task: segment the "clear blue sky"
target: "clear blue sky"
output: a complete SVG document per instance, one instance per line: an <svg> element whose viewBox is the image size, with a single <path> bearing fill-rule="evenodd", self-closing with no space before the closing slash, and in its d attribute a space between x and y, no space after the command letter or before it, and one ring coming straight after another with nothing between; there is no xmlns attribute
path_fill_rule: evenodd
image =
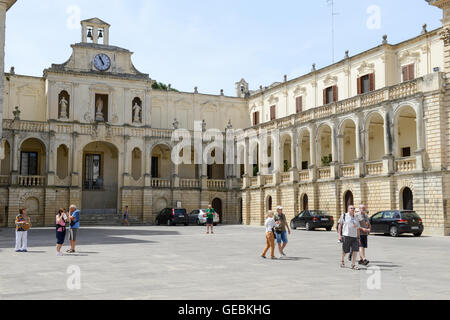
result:
<svg viewBox="0 0 450 320"><path fill-rule="evenodd" d="M313 61L320 68L332 63L331 36L331 9L326 0L226 0L171 0L19 0L8 13L6 40L6 71L14 65L18 74L42 76L42 71L53 63L63 63L71 56L70 44L80 42L81 31L68 24L74 18L66 11L73 5L80 7L81 19L96 17L111 23L110 43L134 51L133 61L138 70L149 74L152 79L167 83L180 90L191 92L196 85L200 92L216 94L223 88L226 95L234 95L234 83L244 77L253 89L282 80L284 73L293 78L310 71ZM335 0L336 60L343 58L345 50L349 50L351 55L381 44L383 34L388 34L390 43L397 43L420 34L423 24L427 22L429 31L440 26L441 11L421 0ZM379 9L379 20L375 11L367 12L372 5ZM368 20L375 28L367 28ZM378 20L379 28L375 27Z"/></svg>

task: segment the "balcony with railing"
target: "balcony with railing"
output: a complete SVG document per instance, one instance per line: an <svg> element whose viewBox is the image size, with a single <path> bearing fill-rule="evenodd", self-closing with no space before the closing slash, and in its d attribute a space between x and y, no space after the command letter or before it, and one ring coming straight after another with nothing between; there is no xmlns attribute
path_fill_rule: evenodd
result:
<svg viewBox="0 0 450 320"><path fill-rule="evenodd" d="M304 170L299 172L299 181L302 182L308 182L310 179L310 174L309 170Z"/></svg>
<svg viewBox="0 0 450 320"><path fill-rule="evenodd" d="M152 188L171 188L171 180L167 179L156 178L152 178L151 184L152 186Z"/></svg>
<svg viewBox="0 0 450 320"><path fill-rule="evenodd" d="M18 176L18 185L24 187L44 187L46 184L46 177L44 176Z"/></svg>
<svg viewBox="0 0 450 320"><path fill-rule="evenodd" d="M341 167L341 177L345 178L349 178L354 177L356 176L356 172L355 165L345 165Z"/></svg>
<svg viewBox="0 0 450 320"><path fill-rule="evenodd" d="M201 188L200 187L200 180L198 179L180 179L180 188L191 189Z"/></svg>
<svg viewBox="0 0 450 320"><path fill-rule="evenodd" d="M395 161L395 167L397 172L400 173L414 172L416 169L416 158L406 158L404 159L400 159Z"/></svg>
<svg viewBox="0 0 450 320"><path fill-rule="evenodd" d="M383 162L381 161L374 161L366 163L366 171L368 176L374 176L381 175L383 172Z"/></svg>
<svg viewBox="0 0 450 320"><path fill-rule="evenodd" d="M226 188L226 180L209 180L208 179L207 184L208 189L215 190L222 190Z"/></svg>
<svg viewBox="0 0 450 320"><path fill-rule="evenodd" d="M319 168L318 171L318 176L319 180L323 180L330 179L331 177L331 168L329 167L325 167L327 168Z"/></svg>

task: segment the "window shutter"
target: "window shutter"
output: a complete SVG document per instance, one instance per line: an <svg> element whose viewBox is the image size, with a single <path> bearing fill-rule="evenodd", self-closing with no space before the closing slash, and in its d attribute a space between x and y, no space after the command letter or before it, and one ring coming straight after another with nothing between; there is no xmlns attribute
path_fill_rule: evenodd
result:
<svg viewBox="0 0 450 320"><path fill-rule="evenodd" d="M362 94L362 77L359 77L357 80L357 93L358 95Z"/></svg>
<svg viewBox="0 0 450 320"><path fill-rule="evenodd" d="M327 98L327 89L324 89L323 92L323 104L325 105L329 103L329 102Z"/></svg>
<svg viewBox="0 0 450 320"><path fill-rule="evenodd" d="M301 113L303 111L302 104L303 97L301 96L296 98L296 111L297 113Z"/></svg>
<svg viewBox="0 0 450 320"><path fill-rule="evenodd" d="M408 80L412 80L415 79L415 64L411 64L410 66L409 64L408 71Z"/></svg>
<svg viewBox="0 0 450 320"><path fill-rule="evenodd" d="M403 82L408 81L409 75L409 68L408 66L404 66L402 69L403 78Z"/></svg>
<svg viewBox="0 0 450 320"><path fill-rule="evenodd" d="M370 91L374 91L375 89L375 73L373 73L369 75L370 89Z"/></svg>
<svg viewBox="0 0 450 320"><path fill-rule="evenodd" d="M256 112L255 119L255 125L259 125L259 112Z"/></svg>
<svg viewBox="0 0 450 320"><path fill-rule="evenodd" d="M338 88L337 86L333 86L333 102L339 101L338 100Z"/></svg>
<svg viewBox="0 0 450 320"><path fill-rule="evenodd" d="M271 116L271 121L275 120L276 118L276 106L271 106L270 112Z"/></svg>

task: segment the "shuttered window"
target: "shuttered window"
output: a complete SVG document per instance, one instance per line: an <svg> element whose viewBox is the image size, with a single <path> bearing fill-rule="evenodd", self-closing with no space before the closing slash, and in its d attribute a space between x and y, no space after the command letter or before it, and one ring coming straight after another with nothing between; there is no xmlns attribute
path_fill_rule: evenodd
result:
<svg viewBox="0 0 450 320"><path fill-rule="evenodd" d="M338 101L338 88L337 86L333 86L325 89L324 88L323 94L323 98L324 104L329 104Z"/></svg>
<svg viewBox="0 0 450 320"><path fill-rule="evenodd" d="M303 112L303 97L301 96L296 98L296 113L300 113Z"/></svg>
<svg viewBox="0 0 450 320"><path fill-rule="evenodd" d="M254 112L253 115L253 124L254 126L259 125L259 112Z"/></svg>
<svg viewBox="0 0 450 320"><path fill-rule="evenodd" d="M274 105L275 106L271 106L270 109L270 120L272 121L276 119L276 106Z"/></svg>
<svg viewBox="0 0 450 320"><path fill-rule="evenodd" d="M358 95L361 94L367 93L375 90L375 74L373 73L358 78L357 83L357 90Z"/></svg>
<svg viewBox="0 0 450 320"><path fill-rule="evenodd" d="M411 64L409 65L403 66L402 68L403 82L410 81L415 79L415 64Z"/></svg>

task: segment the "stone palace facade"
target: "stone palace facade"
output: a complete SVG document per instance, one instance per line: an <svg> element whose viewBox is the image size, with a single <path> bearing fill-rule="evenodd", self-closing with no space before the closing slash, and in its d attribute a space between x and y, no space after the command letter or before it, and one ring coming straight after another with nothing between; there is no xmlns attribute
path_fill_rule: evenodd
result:
<svg viewBox="0 0 450 320"><path fill-rule="evenodd" d="M450 235L450 152L450 0L427 1L444 11L443 27L429 31L424 27L415 38L393 45L384 37L380 45L353 56L346 53L343 60L321 69L314 66L309 74L252 91L244 78L236 84L236 97L199 94L196 88L193 93L183 93L172 89L160 90L153 87L155 81L135 68L131 60L132 52L109 44L109 24L97 18L82 21L81 43L72 45L73 54L64 64L54 64L44 71L43 77L32 77L15 74L13 69L2 76L0 110L3 117L0 180L0 226L11 226L19 207L27 207L35 224L53 226L56 209L73 203L82 208L84 214L118 212L126 205L130 206L131 216L145 223L154 223L157 212L166 207L183 207L189 211L214 203L224 223L262 224L267 211L282 204L289 219L305 208L325 210L337 218L351 204L366 203L371 213L383 210L414 209L423 218L427 234ZM178 127L194 132L194 121L201 122L201 133L217 127L224 133L232 129L241 129L236 137L235 158L243 161L233 164L175 164L171 159L176 143L172 141L172 134ZM0 0L1 70L3 69L5 13L15 1Z"/></svg>

